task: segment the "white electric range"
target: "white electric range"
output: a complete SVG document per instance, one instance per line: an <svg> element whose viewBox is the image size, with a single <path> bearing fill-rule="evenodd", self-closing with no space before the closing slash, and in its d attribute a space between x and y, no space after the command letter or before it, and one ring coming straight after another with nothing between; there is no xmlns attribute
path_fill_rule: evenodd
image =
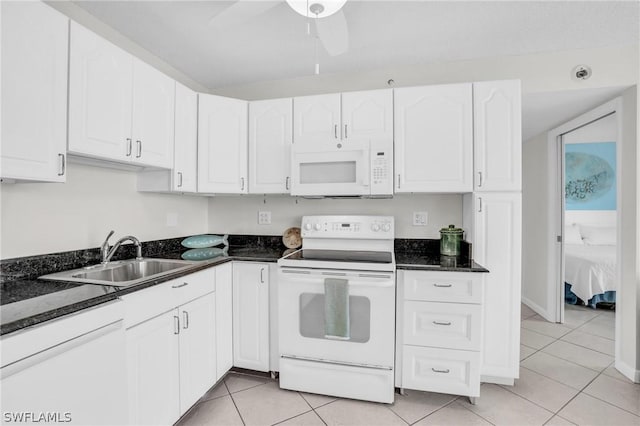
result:
<svg viewBox="0 0 640 426"><path fill-rule="evenodd" d="M394 245L394 218L389 216L304 216L302 222L303 248L279 260L278 283L279 318L280 384L281 388L392 404L394 397L395 266Z"/></svg>

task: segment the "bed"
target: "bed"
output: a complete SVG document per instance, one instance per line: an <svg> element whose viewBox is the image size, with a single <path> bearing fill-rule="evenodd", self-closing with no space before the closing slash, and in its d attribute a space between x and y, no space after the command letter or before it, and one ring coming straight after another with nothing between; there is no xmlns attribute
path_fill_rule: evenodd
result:
<svg viewBox="0 0 640 426"><path fill-rule="evenodd" d="M616 300L616 259L615 228L578 225L573 224L571 230L565 229L565 302L573 304L578 304L582 302L589 306L595 308L598 303L614 304ZM578 237L574 234L578 230Z"/></svg>

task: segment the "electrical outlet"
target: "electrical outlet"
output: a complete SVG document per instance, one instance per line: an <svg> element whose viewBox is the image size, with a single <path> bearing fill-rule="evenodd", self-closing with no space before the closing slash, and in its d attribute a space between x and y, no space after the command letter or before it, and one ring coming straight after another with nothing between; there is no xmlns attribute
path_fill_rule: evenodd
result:
<svg viewBox="0 0 640 426"><path fill-rule="evenodd" d="M271 223L271 212L269 211L259 211L258 214L258 224L261 225L270 225Z"/></svg>
<svg viewBox="0 0 640 426"><path fill-rule="evenodd" d="M426 212L413 212L413 226L427 226L428 222L428 213Z"/></svg>

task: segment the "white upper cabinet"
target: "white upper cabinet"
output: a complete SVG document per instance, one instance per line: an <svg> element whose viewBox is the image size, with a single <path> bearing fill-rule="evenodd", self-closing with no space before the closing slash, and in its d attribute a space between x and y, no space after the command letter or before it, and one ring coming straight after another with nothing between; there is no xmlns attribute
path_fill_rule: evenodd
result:
<svg viewBox="0 0 640 426"><path fill-rule="evenodd" d="M198 121L198 192L209 193L230 193L239 194L248 192L247 169L247 102L213 95L199 94Z"/></svg>
<svg viewBox="0 0 640 426"><path fill-rule="evenodd" d="M196 192L197 188L197 94L188 88L176 82L175 101L175 116L174 165L172 179L172 190L182 192Z"/></svg>
<svg viewBox="0 0 640 426"><path fill-rule="evenodd" d="M292 98L249 102L249 193L289 193L290 187L290 160L293 131L292 127L293 109Z"/></svg>
<svg viewBox="0 0 640 426"><path fill-rule="evenodd" d="M2 113L1 140L1 179L58 182L65 182L67 97L68 19L43 2L4 2L0 3L1 11L1 81L2 86L1 109Z"/></svg>
<svg viewBox="0 0 640 426"><path fill-rule="evenodd" d="M174 115L175 81L143 62L134 58L133 65L133 127L132 132L134 144L134 151L133 155L136 162L146 165L167 168L173 168L174 130Z"/></svg>
<svg viewBox="0 0 640 426"><path fill-rule="evenodd" d="M342 119L341 135L343 140L366 140L372 138L378 140L393 140L393 93L392 89L377 90L342 93L341 101Z"/></svg>
<svg viewBox="0 0 640 426"><path fill-rule="evenodd" d="M473 188L478 191L520 191L522 186L521 165L522 159L521 106L520 81L516 80L482 82L473 84L474 110L475 183Z"/></svg>
<svg viewBox="0 0 640 426"><path fill-rule="evenodd" d="M376 90L298 97L294 98L294 143L324 143L339 140L345 141L354 140L386 139L390 141L393 137L393 93L391 89Z"/></svg>
<svg viewBox="0 0 640 426"><path fill-rule="evenodd" d="M71 30L69 80L69 152L76 155L161 168L171 168L173 156L174 95L174 81L158 71L134 58L126 52L72 21Z"/></svg>
<svg viewBox="0 0 640 426"><path fill-rule="evenodd" d="M472 176L473 170L473 131L472 84L456 84L395 89L394 94L395 169L396 177L395 192L471 192L473 188Z"/></svg>

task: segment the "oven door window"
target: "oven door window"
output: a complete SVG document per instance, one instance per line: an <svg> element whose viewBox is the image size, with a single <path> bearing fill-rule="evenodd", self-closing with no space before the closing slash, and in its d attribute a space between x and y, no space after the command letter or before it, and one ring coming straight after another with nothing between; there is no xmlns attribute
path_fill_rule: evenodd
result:
<svg viewBox="0 0 640 426"><path fill-rule="evenodd" d="M365 343L369 341L371 328L371 303L368 297L348 295L348 311L346 327L341 324L339 318L337 326L335 320L336 312L330 308L332 304L325 294L311 293L302 293L299 297L299 332L302 337L331 340L341 340L359 343ZM347 328L348 334L338 331Z"/></svg>

